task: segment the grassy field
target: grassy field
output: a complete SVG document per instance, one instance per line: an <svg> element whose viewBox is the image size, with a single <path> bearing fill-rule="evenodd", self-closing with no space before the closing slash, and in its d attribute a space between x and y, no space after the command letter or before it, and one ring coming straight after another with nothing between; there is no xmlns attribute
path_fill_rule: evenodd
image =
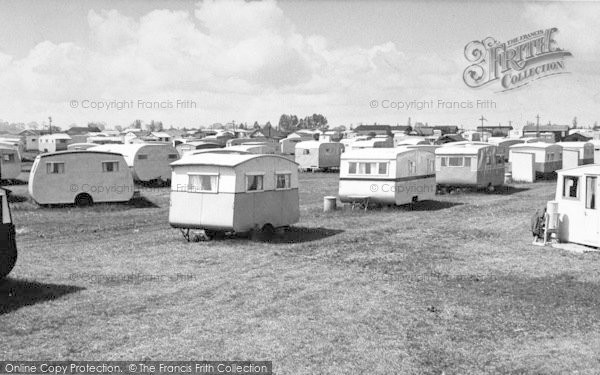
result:
<svg viewBox="0 0 600 375"><path fill-rule="evenodd" d="M11 186L16 198L12 209L18 232L19 261L10 278L0 285L0 358L15 360L181 360L272 360L276 374L370 374L595 373L600 366L600 294L598 290L600 262L597 253L576 254L531 245L530 216L554 196L553 181L510 187L494 194L464 193L437 196L435 201L407 208L322 212L322 196L337 194L337 174L306 173L301 175L301 221L285 236L270 244L236 238L188 244L168 223L168 188L141 191L145 199L134 204L100 205L90 208L39 208L27 198L26 185Z"/></svg>

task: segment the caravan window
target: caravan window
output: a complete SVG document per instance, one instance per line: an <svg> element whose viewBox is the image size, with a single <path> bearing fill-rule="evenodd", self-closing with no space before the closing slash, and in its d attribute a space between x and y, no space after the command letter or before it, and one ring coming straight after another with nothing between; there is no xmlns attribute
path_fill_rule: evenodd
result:
<svg viewBox="0 0 600 375"><path fill-rule="evenodd" d="M168 158L169 160L178 159L178 154L168 154Z"/></svg>
<svg viewBox="0 0 600 375"><path fill-rule="evenodd" d="M443 167L447 166L447 159L446 157L442 157L440 158L441 164L440 162L441 166L445 166Z"/></svg>
<svg viewBox="0 0 600 375"><path fill-rule="evenodd" d="M15 161L15 155L13 154L4 154L3 157L4 162L10 163Z"/></svg>
<svg viewBox="0 0 600 375"><path fill-rule="evenodd" d="M432 174L435 173L435 160L433 159L428 159L427 162L427 172L428 174Z"/></svg>
<svg viewBox="0 0 600 375"><path fill-rule="evenodd" d="M211 192L216 193L218 188L218 175L202 174L188 174L188 192Z"/></svg>
<svg viewBox="0 0 600 375"><path fill-rule="evenodd" d="M381 162L380 164L379 162L378 173L380 175L387 175L388 173L388 163L385 163Z"/></svg>
<svg viewBox="0 0 600 375"><path fill-rule="evenodd" d="M563 183L563 197L568 198L578 198L578 187L579 177L573 176L564 176Z"/></svg>
<svg viewBox="0 0 600 375"><path fill-rule="evenodd" d="M246 181L247 191L262 191L263 189L263 175L247 175L246 177Z"/></svg>
<svg viewBox="0 0 600 375"><path fill-rule="evenodd" d="M471 157L465 157L464 160L464 166L466 167L470 167L471 165Z"/></svg>
<svg viewBox="0 0 600 375"><path fill-rule="evenodd" d="M64 162L49 162L46 164L47 168L47 174L64 174L65 172L65 166Z"/></svg>
<svg viewBox="0 0 600 375"><path fill-rule="evenodd" d="M416 162L412 160L408 160L408 171L409 175L415 175L416 173Z"/></svg>
<svg viewBox="0 0 600 375"><path fill-rule="evenodd" d="M291 186L291 174L287 173L283 174L276 174L276 189L289 189Z"/></svg>
<svg viewBox="0 0 600 375"><path fill-rule="evenodd" d="M587 178L586 176L586 208L589 209L596 209L595 204L596 191L597 181L597 177L592 177L588 176Z"/></svg>
<svg viewBox="0 0 600 375"><path fill-rule="evenodd" d="M459 167L463 166L463 157L449 157L448 164L450 166L455 167Z"/></svg>
<svg viewBox="0 0 600 375"><path fill-rule="evenodd" d="M102 172L115 172L119 170L119 163L116 161L110 161L108 162L102 162Z"/></svg>
<svg viewBox="0 0 600 375"><path fill-rule="evenodd" d="M148 155L144 154L139 154L138 156L138 160L146 160L148 157Z"/></svg>
<svg viewBox="0 0 600 375"><path fill-rule="evenodd" d="M310 150L308 149L304 149L302 154L304 155L308 155L310 154Z"/></svg>
<svg viewBox="0 0 600 375"><path fill-rule="evenodd" d="M356 174L357 172L357 163L355 162L349 162L349 168L348 173L351 174Z"/></svg>

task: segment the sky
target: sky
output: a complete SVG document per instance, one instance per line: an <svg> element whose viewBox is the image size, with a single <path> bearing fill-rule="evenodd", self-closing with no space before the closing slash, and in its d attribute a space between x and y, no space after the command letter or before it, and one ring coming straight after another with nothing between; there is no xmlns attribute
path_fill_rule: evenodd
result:
<svg viewBox="0 0 600 375"><path fill-rule="evenodd" d="M104 122L110 126L127 126L136 119L161 121L168 127L206 126L216 122L277 123L282 113L303 117L317 112L326 116L331 126L365 123L402 124L420 122L431 124L453 124L473 129L483 115L487 124L510 124L518 128L539 115L541 123L571 124L575 116L580 127L600 121L600 51L600 2L452 1L187 1L134 0L30 1L0 0L0 119L11 122L46 122L49 115L57 126L84 125L90 122ZM498 82L474 89L463 83L463 71L470 65L464 54L467 43L489 37L504 42L524 34L553 27L559 28L554 38L559 47L572 53L565 61L566 74L541 79L518 89L502 92Z"/></svg>

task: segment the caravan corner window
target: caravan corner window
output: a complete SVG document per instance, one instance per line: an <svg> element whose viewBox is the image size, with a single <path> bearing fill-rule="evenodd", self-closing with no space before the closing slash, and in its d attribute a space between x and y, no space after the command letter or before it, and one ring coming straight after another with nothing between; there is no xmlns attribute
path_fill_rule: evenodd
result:
<svg viewBox="0 0 600 375"><path fill-rule="evenodd" d="M47 174L64 174L65 172L65 163L63 162L48 162L46 163L47 169Z"/></svg>
<svg viewBox="0 0 600 375"><path fill-rule="evenodd" d="M264 176L262 175L252 175L248 174L250 175L246 175L246 181L247 191L263 191L263 186Z"/></svg>
<svg viewBox="0 0 600 375"><path fill-rule="evenodd" d="M214 174L188 174L188 192L206 192L217 193L218 189L218 175Z"/></svg>
<svg viewBox="0 0 600 375"><path fill-rule="evenodd" d="M279 173L277 174L276 175L276 189L287 189L291 188L291 174L289 173Z"/></svg>
<svg viewBox="0 0 600 375"><path fill-rule="evenodd" d="M348 173L351 174L356 174L357 172L357 163L355 162L349 162L349 168Z"/></svg>
<svg viewBox="0 0 600 375"><path fill-rule="evenodd" d="M596 209L595 201L596 195L597 177L586 176L586 208L589 209Z"/></svg>
<svg viewBox="0 0 600 375"><path fill-rule="evenodd" d="M573 176L564 176L563 183L563 197L568 198L573 198L578 199L579 195L578 194L578 187L579 177Z"/></svg>
<svg viewBox="0 0 600 375"><path fill-rule="evenodd" d="M433 159L428 159L427 162L427 170L428 174L432 174L435 173L435 160Z"/></svg>
<svg viewBox="0 0 600 375"><path fill-rule="evenodd" d="M412 160L408 160L408 171L409 175L415 175L417 171L416 162Z"/></svg>
<svg viewBox="0 0 600 375"><path fill-rule="evenodd" d="M13 154L4 154L3 156L3 160L6 162L10 163L15 161L15 155Z"/></svg>
<svg viewBox="0 0 600 375"><path fill-rule="evenodd" d="M119 165L118 161L108 161L106 162L102 162L102 172L117 172L119 169Z"/></svg>
<svg viewBox="0 0 600 375"><path fill-rule="evenodd" d="M388 163L379 163L378 172L379 175L387 175L388 173Z"/></svg>

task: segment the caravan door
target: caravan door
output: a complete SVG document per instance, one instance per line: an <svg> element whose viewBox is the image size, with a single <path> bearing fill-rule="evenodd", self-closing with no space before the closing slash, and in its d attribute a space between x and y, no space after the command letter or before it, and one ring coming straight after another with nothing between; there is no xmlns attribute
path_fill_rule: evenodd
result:
<svg viewBox="0 0 600 375"><path fill-rule="evenodd" d="M598 176L585 176L585 212L583 237L586 243L590 245L596 246L600 244L600 233L599 231L600 217L598 206L600 204L597 200L600 190L598 184Z"/></svg>

